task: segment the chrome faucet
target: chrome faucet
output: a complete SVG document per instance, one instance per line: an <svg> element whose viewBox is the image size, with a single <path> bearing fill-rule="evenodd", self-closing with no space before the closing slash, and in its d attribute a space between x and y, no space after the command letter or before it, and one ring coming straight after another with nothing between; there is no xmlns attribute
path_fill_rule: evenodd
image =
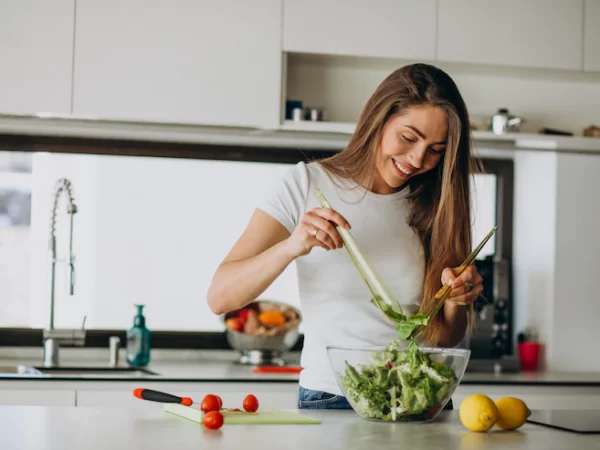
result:
<svg viewBox="0 0 600 450"><path fill-rule="evenodd" d="M44 330L43 336L44 348L44 359L43 364L47 367L58 366L59 362L59 348L61 344L73 346L83 346L85 339L85 317L81 330L75 329L69 329L63 330L55 328L54 324L55 302L55 283L56 264L59 262L65 262L57 259L56 245L56 220L59 200L64 193L67 199L67 213L69 216L69 253L67 261L68 265L69 283L69 294L74 295L75 279L75 258L73 252L73 221L74 215L78 210L74 200L72 189L72 184L67 178L60 178L55 185L51 221L51 226L49 242L51 265L50 308L49 326Z"/></svg>

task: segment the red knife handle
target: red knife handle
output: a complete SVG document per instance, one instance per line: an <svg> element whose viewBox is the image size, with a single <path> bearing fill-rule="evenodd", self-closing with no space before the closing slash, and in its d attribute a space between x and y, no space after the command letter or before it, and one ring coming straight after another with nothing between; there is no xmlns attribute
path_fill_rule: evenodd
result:
<svg viewBox="0 0 600 450"><path fill-rule="evenodd" d="M191 406L193 402L190 397L180 397L170 394L158 391L142 388L138 388L133 391L134 396L140 399L145 400L163 403L174 403L181 404L185 406Z"/></svg>

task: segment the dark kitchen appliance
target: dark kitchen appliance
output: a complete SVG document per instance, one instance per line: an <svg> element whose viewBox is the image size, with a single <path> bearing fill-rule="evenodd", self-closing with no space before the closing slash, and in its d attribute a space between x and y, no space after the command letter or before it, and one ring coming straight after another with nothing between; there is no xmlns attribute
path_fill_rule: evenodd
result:
<svg viewBox="0 0 600 450"><path fill-rule="evenodd" d="M531 414L527 422L569 432L589 434L596 434L600 433L600 411L596 410L534 410Z"/></svg>
<svg viewBox="0 0 600 450"><path fill-rule="evenodd" d="M471 370L492 371L499 363L501 372L518 372L518 361L513 357L512 324L511 271L508 260L492 255L480 260L476 260L475 264L483 280L483 293L474 305L475 314L474 327L471 335L466 338L462 346L471 350L471 360L469 365Z"/></svg>
<svg viewBox="0 0 600 450"><path fill-rule="evenodd" d="M514 350L513 336L514 338L513 324L515 320L512 280L513 275L512 258L513 245L512 238L513 233L514 165L512 161L488 160L483 164L486 175L495 177L496 191L494 218L488 216L487 221L492 219L498 226L493 249L485 258L476 260L475 264L483 279L484 294L474 303L475 312L474 325L471 335L466 337L461 345L472 350L467 372L484 372L488 373L519 372L520 368L518 356ZM490 179L491 184L495 181Z"/></svg>

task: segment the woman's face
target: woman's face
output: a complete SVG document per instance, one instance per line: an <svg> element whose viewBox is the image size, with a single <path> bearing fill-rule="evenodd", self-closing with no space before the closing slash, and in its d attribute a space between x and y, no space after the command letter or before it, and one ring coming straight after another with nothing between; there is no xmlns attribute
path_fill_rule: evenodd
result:
<svg viewBox="0 0 600 450"><path fill-rule="evenodd" d="M448 129L448 122L446 113L442 108L431 106L415 106L389 119L384 126L383 134L378 152L376 165L377 169L373 186L374 192L381 194L389 194L395 192L407 182L410 178L433 169L440 161L446 148Z"/></svg>

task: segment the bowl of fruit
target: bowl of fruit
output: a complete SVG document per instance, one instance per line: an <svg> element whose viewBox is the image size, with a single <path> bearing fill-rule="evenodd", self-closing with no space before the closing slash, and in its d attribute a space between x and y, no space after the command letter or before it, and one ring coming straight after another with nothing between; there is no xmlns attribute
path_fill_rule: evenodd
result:
<svg viewBox="0 0 600 450"><path fill-rule="evenodd" d="M328 357L339 386L353 409L359 416L367 420L391 422L428 422L435 419L450 399L462 379L470 357L470 350L465 349L430 347L420 347L413 341L396 340L385 347L331 346L327 348Z"/></svg>
<svg viewBox="0 0 600 450"><path fill-rule="evenodd" d="M270 300L258 299L247 306L238 310L221 315L226 328L226 334L229 345L241 354L240 363L256 365L284 365L283 355L295 346L299 338L299 332L298 328L301 321L301 315L298 309L288 304Z"/></svg>

